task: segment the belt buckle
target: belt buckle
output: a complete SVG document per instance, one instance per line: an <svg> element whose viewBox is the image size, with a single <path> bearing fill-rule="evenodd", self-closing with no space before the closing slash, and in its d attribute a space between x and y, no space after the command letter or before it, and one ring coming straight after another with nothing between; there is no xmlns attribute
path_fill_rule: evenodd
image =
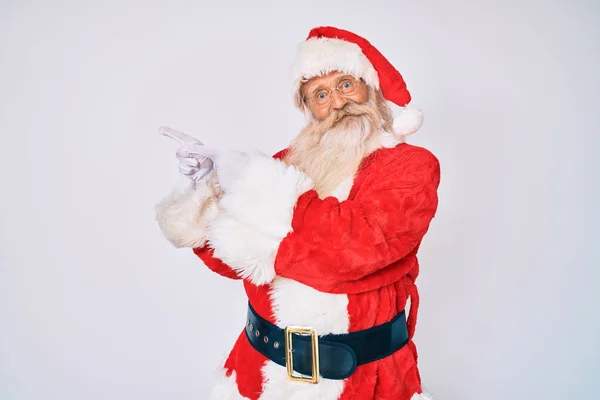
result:
<svg viewBox="0 0 600 400"><path fill-rule="evenodd" d="M314 384L318 383L320 378L319 351L318 335L315 329L308 327L290 326L285 328L285 354L287 373L288 379L292 381L303 382ZM312 359L312 376L297 375L293 375L293 356L292 352L293 348L292 337L294 333L305 335L309 335L311 337Z"/></svg>

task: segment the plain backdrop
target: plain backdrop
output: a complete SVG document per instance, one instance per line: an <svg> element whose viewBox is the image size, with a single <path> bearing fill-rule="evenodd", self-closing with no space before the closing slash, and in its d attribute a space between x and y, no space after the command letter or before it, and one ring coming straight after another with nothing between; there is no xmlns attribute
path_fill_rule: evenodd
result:
<svg viewBox="0 0 600 400"><path fill-rule="evenodd" d="M2 0L0 12L0 400L46 400L205 399L215 369L223 361L244 324L246 300L241 284L213 274L188 250L176 250L163 237L154 219L154 206L177 180L176 143L157 134L162 124L184 131L213 146L274 153L288 144L304 124L303 116L291 104L289 69L297 46L316 25L334 25L364 35L402 72L413 95L413 105L425 110L425 126L408 142L429 148L441 161L440 208L420 251L421 274L418 280L422 300L416 336L423 384L439 400L600 399L600 305L599 212L600 4L596 1L301 1L142 1L122 0L41 2Z"/></svg>

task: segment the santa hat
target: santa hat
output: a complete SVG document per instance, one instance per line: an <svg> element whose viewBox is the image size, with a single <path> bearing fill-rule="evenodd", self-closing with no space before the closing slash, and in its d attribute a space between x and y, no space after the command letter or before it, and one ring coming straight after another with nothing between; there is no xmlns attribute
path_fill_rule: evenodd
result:
<svg viewBox="0 0 600 400"><path fill-rule="evenodd" d="M311 30L306 40L299 45L295 60L292 67L293 83L293 88L296 92L305 80L337 70L363 79L368 85L380 90L386 100L402 108L401 113L394 118L393 129L396 134L402 136L409 135L417 131L421 127L423 120L423 114L420 109L406 107L411 100L411 96L401 75L381 53L365 39L351 32L333 27L318 27Z"/></svg>

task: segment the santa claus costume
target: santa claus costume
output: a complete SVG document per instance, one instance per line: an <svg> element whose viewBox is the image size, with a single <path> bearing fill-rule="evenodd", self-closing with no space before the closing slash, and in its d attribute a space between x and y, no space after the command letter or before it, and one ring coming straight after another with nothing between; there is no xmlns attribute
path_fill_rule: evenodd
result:
<svg viewBox="0 0 600 400"><path fill-rule="evenodd" d="M273 157L258 153L251 154L238 179L221 192L213 173L193 188L173 192L157 205L157 220L167 239L177 247L188 247L213 271L227 278L243 280L248 299L248 319L240 322L240 334L222 368L221 377L210 394L210 399L320 399L324 400L375 399L413 400L430 398L422 389L414 337L419 299L415 281L419 272L417 252L436 212L440 169L437 158L426 149L408 144L402 139L419 128L422 120L421 112L407 108L411 98L402 76L367 40L351 32L331 27L318 27L301 43L293 67L295 92L307 79L334 71L342 71L364 81L369 87L379 89L387 101L402 107L403 112L394 121L394 131L381 129L355 174L342 181L335 190L325 196L315 191L313 179L299 169L284 162L288 149L282 150Z"/></svg>

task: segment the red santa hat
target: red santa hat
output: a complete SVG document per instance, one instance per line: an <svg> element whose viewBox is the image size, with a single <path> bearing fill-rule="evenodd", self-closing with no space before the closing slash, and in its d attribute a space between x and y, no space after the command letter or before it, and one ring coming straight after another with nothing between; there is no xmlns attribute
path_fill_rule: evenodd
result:
<svg viewBox="0 0 600 400"><path fill-rule="evenodd" d="M294 90L298 91L303 81L324 74L337 70L363 79L368 85L381 90L383 95L386 100L402 107L401 113L394 118L393 128L396 134L402 136L409 135L417 131L421 127L423 120L423 114L420 109L406 107L411 100L411 96L401 75L385 57L372 45L365 39L351 32L333 27L317 27L311 30L306 40L300 44L292 68Z"/></svg>

